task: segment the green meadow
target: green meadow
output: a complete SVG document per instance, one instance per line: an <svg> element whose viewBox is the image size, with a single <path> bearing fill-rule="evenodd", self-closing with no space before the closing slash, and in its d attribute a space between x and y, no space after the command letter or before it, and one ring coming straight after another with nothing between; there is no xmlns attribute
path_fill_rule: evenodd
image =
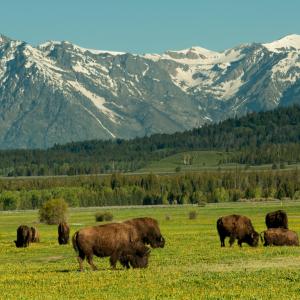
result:
<svg viewBox="0 0 300 300"><path fill-rule="evenodd" d="M188 151L175 154L162 159L158 161L151 162L145 167L138 171L147 172L174 172L176 168L181 168L177 171L192 171L210 169L216 169L219 167L235 167L235 164L220 164L220 161L229 157L229 153L218 151Z"/></svg>
<svg viewBox="0 0 300 300"><path fill-rule="evenodd" d="M272 170L272 164L251 165L232 163L227 163L225 159L229 159L235 152L215 151L188 151L175 154L162 159L158 161L154 161L150 162L144 167L138 170L137 173L141 172L150 173L148 172L157 173L162 173L167 172L167 173L196 171L215 170L228 170L232 169L251 170ZM300 163L295 163L291 164L285 163L283 168L287 170L292 170L296 169L300 167Z"/></svg>
<svg viewBox="0 0 300 300"><path fill-rule="evenodd" d="M250 217L256 230L260 232L265 229L264 218L266 213L280 208L287 211L290 229L300 232L300 204L296 202L279 203L241 203L211 204L204 207L190 206L179 206L140 208L119 208L109 209L113 214L116 221L121 221L129 218L141 216L150 216L158 219L163 234L166 240L165 248L151 250L148 269L135 269L125 270L119 264L117 270L110 270L108 258L94 258L99 270L92 272L85 261L85 272L79 272L75 253L71 245L59 246L57 240L57 226L47 225L37 223L38 216L37 211L11 212L1 212L0 217L0 299L177 299L300 299L300 247L263 247L261 243L256 249L245 245L241 249L235 244L233 248L221 248L215 225L219 216L236 213ZM36 225L40 231L41 239L40 244L31 244L29 248L17 249L12 241L16 238L16 228L21 224ZM86 209L72 209L69 213L69 222L73 234L77 229L90 225L95 225L95 213L100 208L90 208ZM188 216L190 211L197 211L197 219L190 220Z"/></svg>

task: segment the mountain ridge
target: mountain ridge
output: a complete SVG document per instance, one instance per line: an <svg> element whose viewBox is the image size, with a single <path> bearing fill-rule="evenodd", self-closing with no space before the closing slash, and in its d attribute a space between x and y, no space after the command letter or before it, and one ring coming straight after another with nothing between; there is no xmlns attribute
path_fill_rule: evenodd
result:
<svg viewBox="0 0 300 300"><path fill-rule="evenodd" d="M66 41L50 41L34 47L24 42L10 39L1 35L0 42L0 148L47 148L55 144L90 139L99 139L130 138L158 133L170 133L198 127L208 122L217 122L236 115L242 115L248 112L272 109L278 106L299 103L300 51L300 36L292 35L271 43L263 44L255 43L245 44L220 52L213 51L197 46L177 51L169 50L162 54L147 54L141 55L121 52L86 49Z"/></svg>

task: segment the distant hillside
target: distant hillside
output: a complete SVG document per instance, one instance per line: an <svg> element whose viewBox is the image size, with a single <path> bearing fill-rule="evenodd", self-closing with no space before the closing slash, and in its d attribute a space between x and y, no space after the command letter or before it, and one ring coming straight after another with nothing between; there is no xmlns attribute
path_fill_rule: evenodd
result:
<svg viewBox="0 0 300 300"><path fill-rule="evenodd" d="M142 55L86 49L68 42L52 41L34 47L27 43L0 36L0 149L49 148L56 144L95 139L105 140L119 138L126 139L159 133L172 133L199 127L206 123L213 123L235 116L240 116L253 111L264 111L293 104L299 104L300 66L300 36L294 34L268 44L252 43L244 44L222 52L217 52L197 47L176 51L170 51L160 54L148 54Z"/></svg>
<svg viewBox="0 0 300 300"><path fill-rule="evenodd" d="M179 133L169 134L156 134L149 137L137 138L130 140L118 140L101 141L97 140L59 145L47 150L13 150L1 151L0 169L2 174L11 176L22 175L32 175L87 174L120 171L134 171L144 166L151 161L155 161L180 152L194 150L211 150L230 151L235 153L229 160L238 162L258 164L285 161L300 161L300 106L294 106L286 108L279 108L272 111L250 114L241 118L229 119L218 124L208 125L195 129Z"/></svg>

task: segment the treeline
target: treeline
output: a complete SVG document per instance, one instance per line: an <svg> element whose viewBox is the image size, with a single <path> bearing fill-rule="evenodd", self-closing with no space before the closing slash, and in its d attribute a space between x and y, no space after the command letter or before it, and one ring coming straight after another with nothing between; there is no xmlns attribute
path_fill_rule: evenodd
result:
<svg viewBox="0 0 300 300"><path fill-rule="evenodd" d="M0 210L29 209L37 209L46 201L53 198L64 198L71 207L82 207L116 205L145 205L168 204L181 204L215 202L240 201L244 199L300 199L300 170L280 171L246 172L237 169L232 171L207 172L162 176L152 174L141 176L126 176L118 173L107 176L96 176L24 179L10 179L0 180Z"/></svg>
<svg viewBox="0 0 300 300"><path fill-rule="evenodd" d="M227 159L221 162L236 162L242 164L258 165L265 164L275 164L279 165L283 163L289 164L298 163L300 162L300 143L291 143L287 144L269 144L263 145L259 147L250 147L242 149L231 154Z"/></svg>
<svg viewBox="0 0 300 300"><path fill-rule="evenodd" d="M103 141L98 140L57 145L50 149L44 150L12 150L0 151L0 175L9 176L71 175L105 173L109 173L118 171L127 172L133 171L145 166L150 161L154 161L179 152L194 150L223 150L237 153L232 160L240 162L247 164L253 164L272 163L280 161L286 161L295 162L299 161L300 123L300 106L294 106L286 108L279 108L272 111L257 113L252 113L244 117L229 119L218 124L204 125L203 127L179 133L169 134L156 134L149 137L137 138L130 140L117 140Z"/></svg>

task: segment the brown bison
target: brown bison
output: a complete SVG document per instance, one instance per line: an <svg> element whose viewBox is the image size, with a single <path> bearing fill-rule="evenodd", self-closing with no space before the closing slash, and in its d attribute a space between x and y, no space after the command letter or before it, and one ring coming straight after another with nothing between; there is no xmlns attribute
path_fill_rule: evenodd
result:
<svg viewBox="0 0 300 300"><path fill-rule="evenodd" d="M253 247L257 246L259 241L259 235L254 229L250 219L248 217L239 215L231 215L222 217L217 220L217 228L221 243L221 247L225 247L225 238L227 237L231 238L229 240L230 248L236 239L238 240L238 244L241 248L244 242Z"/></svg>
<svg viewBox="0 0 300 300"><path fill-rule="evenodd" d="M31 238L30 242L40 242L40 237L38 229L36 227L32 227L30 228L31 232Z"/></svg>
<svg viewBox="0 0 300 300"><path fill-rule="evenodd" d="M276 210L278 211L271 212L266 215L265 220L266 225L268 229L271 228L281 228L288 229L288 220L286 212L282 210Z"/></svg>
<svg viewBox="0 0 300 300"><path fill-rule="evenodd" d="M144 244L149 244L153 248L163 248L165 244L165 240L161 234L159 226L157 220L154 219L149 217L143 217L139 218L136 218L125 221L123 223L132 225L136 228L139 236L140 240L142 240Z"/></svg>
<svg viewBox="0 0 300 300"><path fill-rule="evenodd" d="M264 246L282 246L286 245L287 246L299 246L299 241L297 233L293 231L287 229L281 228L272 228L260 233L262 234L263 232L263 239L261 235L261 237L262 243L264 240Z"/></svg>
<svg viewBox="0 0 300 300"><path fill-rule="evenodd" d="M31 230L28 226L24 225L20 225L17 230L17 240L14 241L16 246L16 247L20 248L21 247L28 247L30 242L32 238L32 234Z"/></svg>
<svg viewBox="0 0 300 300"><path fill-rule="evenodd" d="M65 222L60 222L58 226L58 242L60 245L67 244L69 243L69 239L70 229L69 225Z"/></svg>
<svg viewBox="0 0 300 300"><path fill-rule="evenodd" d="M97 269L93 262L93 256L95 255L99 257L110 257L110 263L112 268L115 268L117 261L121 259L122 264L126 266L130 264L139 267L139 263L144 264L144 259L137 259L135 260L130 256L135 255L142 258L149 255L149 248L145 246L139 238L139 236L136 230L132 225L121 223L111 223L109 224L84 228L76 232L73 236L72 241L74 250L78 253L78 259L80 270L83 271L83 261L86 257L93 270Z"/></svg>
<svg viewBox="0 0 300 300"><path fill-rule="evenodd" d="M150 252L150 249L148 248L141 252L136 249L133 247L128 247L124 249L123 249L120 255L120 256L119 260L123 267L125 267L129 270L130 266L133 268L146 268L148 265L148 260Z"/></svg>

